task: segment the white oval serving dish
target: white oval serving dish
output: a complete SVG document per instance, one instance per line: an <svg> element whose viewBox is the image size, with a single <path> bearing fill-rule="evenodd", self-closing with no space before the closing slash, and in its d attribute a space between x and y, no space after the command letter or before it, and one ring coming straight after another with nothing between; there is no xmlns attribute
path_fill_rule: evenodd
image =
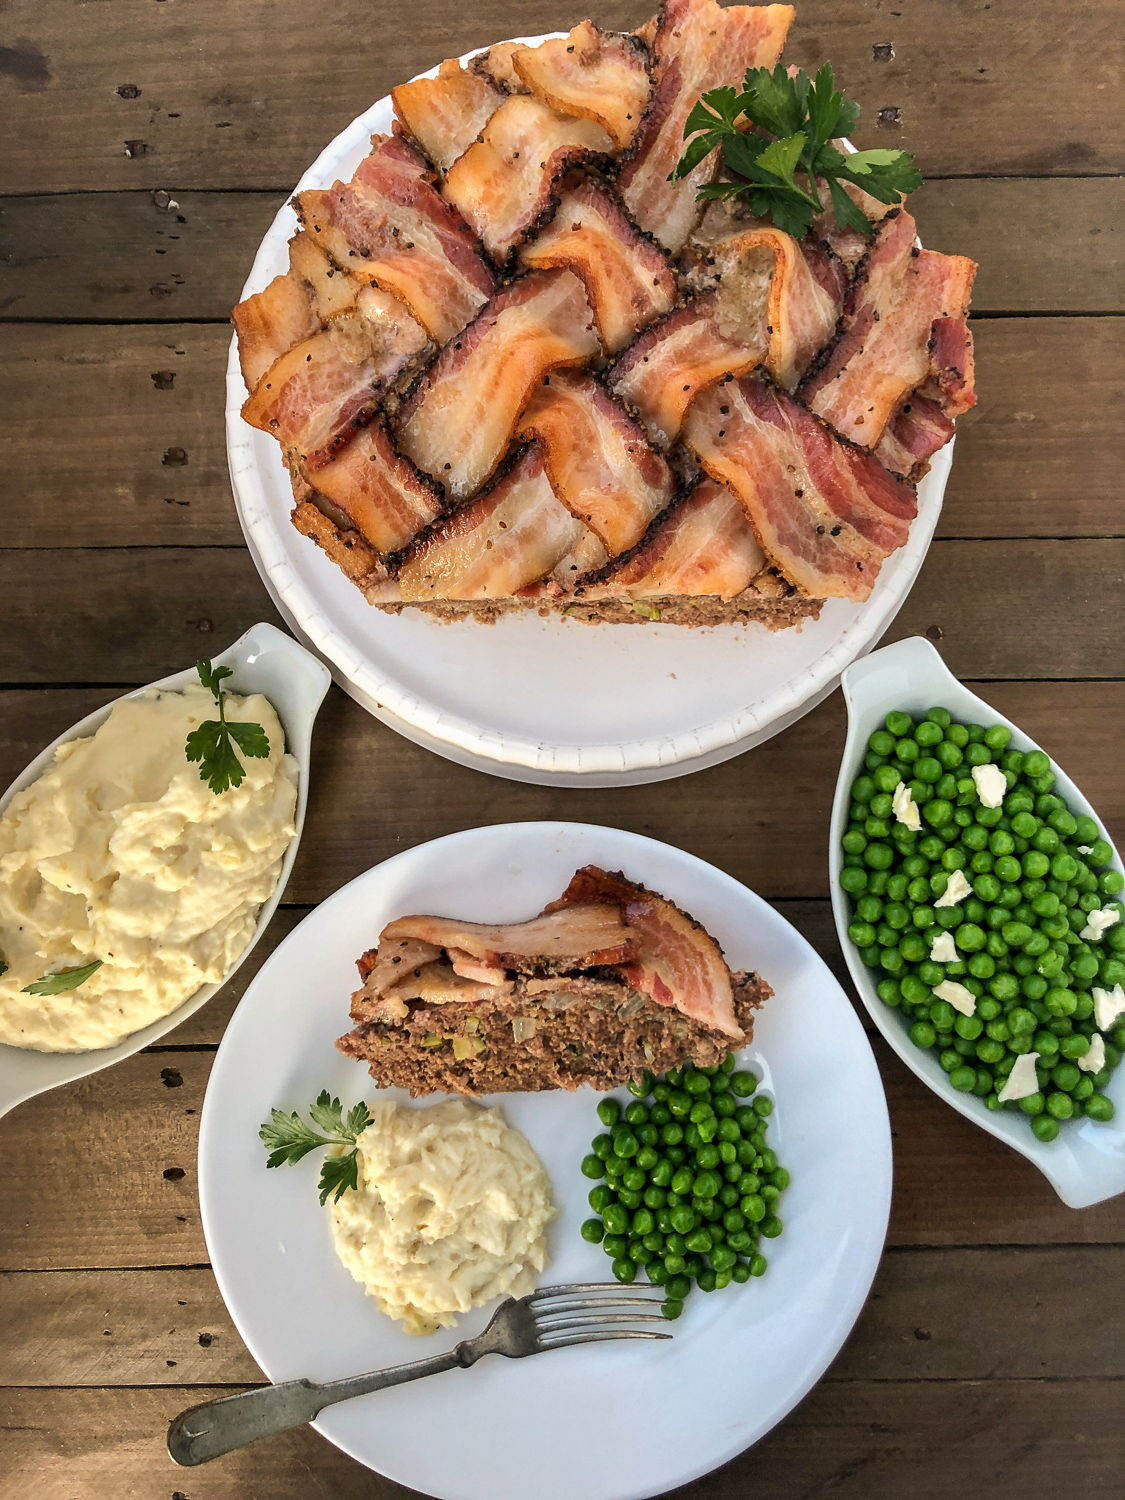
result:
<svg viewBox="0 0 1125 1500"><path fill-rule="evenodd" d="M657 624L591 626L529 614L501 619L496 625L443 624L417 611L391 616L373 608L329 560L290 524L293 496L278 445L270 436L247 425L239 415L247 394L232 339L227 372L226 426L229 469L241 524L253 559L277 607L298 637L324 656L342 688L388 727L450 759L507 778L543 784L591 787L643 783L680 776L733 757L773 736L809 711L836 686L845 667L871 649L891 624L919 572L934 532L952 459L952 442L936 455L918 490L919 512L905 547L887 559L868 602L828 600L818 621L774 634L759 625L698 630ZM358 118L327 147L301 179L297 191L348 178L369 149L369 136L391 131L392 103L386 96ZM299 225L288 203L280 209L259 249L241 297L258 292L288 267L287 244ZM546 37L519 38L534 45Z"/></svg>
<svg viewBox="0 0 1125 1500"><path fill-rule="evenodd" d="M1115 1105L1115 1118L1107 1124L1086 1120L1064 1123L1054 1142L1039 1142L1023 1113L989 1111L982 1099L953 1090L935 1052L914 1046L898 1013L880 1000L872 974L849 939L850 899L839 885L842 857L840 841L847 823L851 786L862 764L869 736L882 725L887 713L898 708L917 718L938 705L965 721L1006 725L1012 732L1011 747L1022 751L1041 749L1025 732L964 686L949 672L935 648L922 637L912 637L880 650L844 671L842 684L849 715L848 734L835 795L830 832L829 861L832 906L840 942L849 971L869 1014L889 1045L916 1076L966 1118L1018 1151L1043 1172L1064 1203L1073 1208L1087 1207L1125 1191L1125 1066L1115 1069L1105 1091ZM1072 812L1086 814L1105 827L1088 800L1052 757L1058 792ZM1115 852L1113 868L1122 871L1120 855Z"/></svg>
<svg viewBox="0 0 1125 1500"><path fill-rule="evenodd" d="M243 963L271 921L289 879L301 836L307 802L311 735L315 717L331 680L323 664L297 643L268 623L259 623L213 660L234 672L224 685L237 694L263 693L274 706L285 733L287 750L296 758L300 769L295 835L286 853L276 892L261 909L253 939L220 983L204 985L169 1015L137 1031L114 1047L75 1053L47 1053L0 1044L0 1116L30 1097L104 1069L156 1042L206 1003ZM94 734L114 707L113 701L94 711L46 747L0 797L0 815L15 795L26 788L50 767L59 744ZM121 696L134 699L152 688L177 689L199 681L194 666Z"/></svg>

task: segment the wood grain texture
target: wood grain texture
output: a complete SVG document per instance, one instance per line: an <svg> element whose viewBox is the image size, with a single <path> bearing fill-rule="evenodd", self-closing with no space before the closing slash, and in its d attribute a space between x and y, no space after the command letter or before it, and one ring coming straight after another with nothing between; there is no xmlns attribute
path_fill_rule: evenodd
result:
<svg viewBox="0 0 1125 1500"><path fill-rule="evenodd" d="M258 620L281 623L247 552L241 548L173 547L162 548L0 549L0 632L8 643L5 674L10 684L151 680L195 660L201 649L217 650ZM1121 672L1120 622L1125 608L1125 540L949 540L935 541L914 588L886 639L940 629L945 660L962 678L1109 679ZM1057 630L1060 599L1082 611L1082 631L1064 633ZM436 640L443 629L462 628L430 622ZM746 633L747 651L753 650L753 633Z"/></svg>
<svg viewBox="0 0 1125 1500"><path fill-rule="evenodd" d="M242 539L227 478L223 427L224 377L230 334L228 327L176 324L164 326L0 326L0 452L20 503L0 507L0 547L54 548L217 544L241 546ZM1120 349L1124 326L1118 318L1075 319L1042 317L975 322L980 403L959 424L956 455L938 535L963 538L1120 536L1125 533L1120 495L1125 426L1111 417L1125 405ZM44 413L62 408L68 416L44 439ZM172 373L171 386L152 377Z"/></svg>
<svg viewBox="0 0 1125 1500"><path fill-rule="evenodd" d="M1119 1295L1121 1250L1116 1246L1023 1249L1002 1255L974 1249L886 1252L868 1301L848 1341L823 1378L832 1381L896 1381L1125 1378L1125 1312ZM209 1268L9 1273L0 1277L0 1314L6 1333L0 1348L0 1387L242 1385L260 1383L264 1377L236 1332Z"/></svg>
<svg viewBox="0 0 1125 1500"><path fill-rule="evenodd" d="M0 127L7 146L0 187L6 194L141 188L288 188L335 135L388 89L446 58L509 36L567 28L590 11L585 5L555 0L479 0L471 7L451 7L442 0L417 0L405 26L397 11L376 12L359 0L339 0L327 25L321 11L294 0L222 0L208 7L206 23L179 1L118 0L111 12L14 0L5 8L5 39L15 43ZM865 108L859 143L908 147L928 175L1077 175L1120 171L1125 140L1124 121L1104 104L1122 53L1114 0L1089 0L1079 9L1055 13L1046 44L1036 0L1000 5L981 0L928 1L893 13L871 0L842 8L825 0L804 0L791 33L785 61L813 69L829 57L848 90ZM628 28L646 19L650 6L607 0L592 8L599 25ZM872 48L891 43L895 56L878 62ZM880 127L878 111L897 112Z"/></svg>
<svg viewBox="0 0 1125 1500"><path fill-rule="evenodd" d="M0 315L18 320L151 322L213 319L225 322L242 289L260 241L287 195L281 192L180 192L175 202L161 207L150 192L110 192L14 197L0 200L0 261L6 268ZM970 256L981 266L972 292L975 313L1120 312L1124 310L1125 181L1118 179L942 179L930 182L909 199L923 242L932 248Z"/></svg>
<svg viewBox="0 0 1125 1500"><path fill-rule="evenodd" d="M827 898L826 829L846 727L842 697L836 693L783 734L728 763L658 786L576 790L511 782L454 764L402 739L333 687L317 720L313 744L313 777L304 834L284 900L300 907L315 904L373 865L403 850L453 831L496 823L561 819L620 827L677 845L724 870L771 900ZM1098 810L1112 839L1125 843L1125 783L1119 773L1119 746L1125 742L1125 689L1115 682L1028 682L970 684L1060 760ZM19 689L0 695L0 785L7 784L41 747L94 707L116 695L112 691ZM191 1040L218 1041L207 1006L191 1024ZM380 779L354 776L355 766L378 766Z"/></svg>
<svg viewBox="0 0 1125 1500"><path fill-rule="evenodd" d="M967 1479L986 1487L991 1500L1026 1500L1027 1494L1117 1500L1125 1449L1120 1426L1121 1381L1094 1379L1071 1381L912 1382L824 1381L770 1435L722 1469L675 1492L678 1500L821 1500L953 1500ZM359 1467L308 1428L267 1440L191 1472L174 1468L163 1447L167 1423L186 1405L225 1393L224 1388L176 1387L163 1389L11 1390L0 1394L0 1472L6 1479L5 1500L98 1500L108 1495L150 1500L176 1494L196 1500L410 1500L414 1492Z"/></svg>
<svg viewBox="0 0 1125 1500"><path fill-rule="evenodd" d="M198 1112L214 1054L203 1049L140 1054L110 1070L20 1105L5 1120L4 1214L0 1218L0 1271L42 1271L189 1266L208 1261L199 1218L195 1152ZM888 1244L899 1246L1125 1244L1125 1197L1077 1213L1064 1207L1036 1168L956 1113L923 1086L877 1037L873 1044L886 1088L894 1138L895 1190ZM294 1169L305 1173L311 1195L315 1190L315 1166L308 1161ZM369 1080L357 1067L356 1092L361 1095ZM170 1088L167 1079L173 1068L182 1081ZM346 1023L346 996L341 996L341 1030ZM53 1165L49 1176L41 1170L45 1156ZM288 1108L302 1102L277 1100ZM799 1219L789 1226L800 1234Z"/></svg>

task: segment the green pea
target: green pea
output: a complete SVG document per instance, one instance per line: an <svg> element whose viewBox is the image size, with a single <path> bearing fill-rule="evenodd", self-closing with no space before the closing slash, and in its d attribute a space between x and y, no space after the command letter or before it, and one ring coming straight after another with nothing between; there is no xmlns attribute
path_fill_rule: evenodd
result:
<svg viewBox="0 0 1125 1500"><path fill-rule="evenodd" d="M1057 1137L1059 1129L1058 1120L1049 1114L1043 1113L1031 1119L1031 1128L1033 1132L1040 1141L1049 1142Z"/></svg>
<svg viewBox="0 0 1125 1500"><path fill-rule="evenodd" d="M924 1021L917 1021L909 1030L910 1040L917 1046L921 1048L932 1047L936 1040L936 1031L933 1025Z"/></svg>
<svg viewBox="0 0 1125 1500"><path fill-rule="evenodd" d="M781 1219L775 1215L767 1215L760 1225L760 1232L764 1237L775 1238L781 1234L783 1227Z"/></svg>
<svg viewBox="0 0 1125 1500"><path fill-rule="evenodd" d="M984 742L992 751L1002 751L1007 748L1011 737L1011 732L1006 726L996 725L985 729Z"/></svg>
<svg viewBox="0 0 1125 1500"><path fill-rule="evenodd" d="M598 1102L597 1109L598 1117L606 1127L611 1127L618 1122L621 1112L621 1106L615 1098L607 1097Z"/></svg>
<svg viewBox="0 0 1125 1500"><path fill-rule="evenodd" d="M751 1073L743 1071L730 1074L730 1092L738 1097L743 1098L751 1096L755 1091L758 1085L758 1079Z"/></svg>
<svg viewBox="0 0 1125 1500"><path fill-rule="evenodd" d="M581 1172L589 1178L600 1179L605 1175L605 1166L601 1157L592 1153L583 1158L580 1165Z"/></svg>
<svg viewBox="0 0 1125 1500"><path fill-rule="evenodd" d="M1102 873L1098 878L1099 887L1102 893L1109 896L1118 896L1125 888L1125 876L1115 870L1109 870Z"/></svg>
<svg viewBox="0 0 1125 1500"><path fill-rule="evenodd" d="M1019 1109L1028 1115L1037 1116L1043 1113L1045 1109L1045 1099L1042 1092L1037 1092L1018 1101Z"/></svg>
<svg viewBox="0 0 1125 1500"><path fill-rule="evenodd" d="M986 941L986 935L979 925L974 922L964 922L954 930L955 941L958 948L965 952L974 952L983 949Z"/></svg>
<svg viewBox="0 0 1125 1500"><path fill-rule="evenodd" d="M651 1094L654 1086L654 1078L650 1070L645 1069L639 1079L635 1078L628 1081L626 1086L630 1093L640 1099L645 1099ZM631 1118L626 1111L627 1118Z"/></svg>
<svg viewBox="0 0 1125 1500"><path fill-rule="evenodd" d="M616 1280L623 1283L630 1283L635 1280L637 1267L635 1262L627 1256L614 1258L612 1265L612 1273Z"/></svg>
<svg viewBox="0 0 1125 1500"><path fill-rule="evenodd" d="M1086 1100L1084 1106L1084 1112L1087 1117L1099 1122L1108 1122L1114 1118L1114 1106L1111 1100L1105 1095L1101 1093L1093 1093Z"/></svg>
<svg viewBox="0 0 1125 1500"><path fill-rule="evenodd" d="M605 1228L603 1222L600 1218L590 1218L583 1222L580 1229L581 1236L585 1241L596 1244L601 1242L605 1233Z"/></svg>
<svg viewBox="0 0 1125 1500"><path fill-rule="evenodd" d="M1026 776L1039 777L1050 771L1050 762L1048 757L1044 752L1036 750L1025 753L1023 765L1023 771Z"/></svg>
<svg viewBox="0 0 1125 1500"><path fill-rule="evenodd" d="M954 1088L961 1092L971 1092L976 1082L976 1069L968 1066L957 1066L949 1075L949 1081Z"/></svg>
<svg viewBox="0 0 1125 1500"><path fill-rule="evenodd" d="M595 1212L600 1214L611 1203L615 1201L614 1191L606 1183L601 1183L592 1189L588 1196L588 1203Z"/></svg>
<svg viewBox="0 0 1125 1500"><path fill-rule="evenodd" d="M772 1113L774 1105L772 1100L768 1096L760 1095L753 1100L752 1108L757 1116L764 1118L768 1117Z"/></svg>
<svg viewBox="0 0 1125 1500"><path fill-rule="evenodd" d="M613 1203L606 1206L603 1213L606 1232L615 1235L624 1235L629 1227L629 1216L625 1209L618 1203Z"/></svg>
<svg viewBox="0 0 1125 1500"><path fill-rule="evenodd" d="M957 1016L954 1025L957 1034L965 1040L974 1041L979 1038L983 1030L984 1022L976 1015L962 1015Z"/></svg>

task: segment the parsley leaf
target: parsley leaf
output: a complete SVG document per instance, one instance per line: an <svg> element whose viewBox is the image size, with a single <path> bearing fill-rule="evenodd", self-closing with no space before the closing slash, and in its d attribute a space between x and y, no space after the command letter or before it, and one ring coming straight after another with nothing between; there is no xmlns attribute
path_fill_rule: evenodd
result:
<svg viewBox="0 0 1125 1500"><path fill-rule="evenodd" d="M296 1113L287 1114L277 1109L271 1110L271 1120L260 1127L259 1135L268 1151L267 1168L278 1167L286 1162L295 1163L317 1148L352 1145L350 1151L330 1156L323 1162L319 1182L321 1205L331 1193L337 1202L347 1189L358 1190L358 1138L372 1121L367 1106L362 1102L352 1107L344 1118L340 1100L322 1091L308 1112L314 1123L328 1134L321 1135L309 1128Z"/></svg>
<svg viewBox="0 0 1125 1500"><path fill-rule="evenodd" d="M186 758L191 762L201 761L200 776L215 794L221 794L231 787L239 787L245 778L244 768L235 749L235 744L248 758L267 758L270 752L269 740L262 726L256 723L228 722L225 713L225 694L220 685L223 680L233 675L232 670L226 666L213 668L209 659L197 661L196 668L201 682L215 697L219 713L218 720L205 721L188 735L185 746Z"/></svg>
<svg viewBox="0 0 1125 1500"><path fill-rule="evenodd" d="M103 960L97 959L86 965L62 969L46 975L23 988L21 992L44 996L52 996L75 990L95 973L103 964ZM0 969L0 973L4 972L7 966L3 965Z"/></svg>
<svg viewBox="0 0 1125 1500"><path fill-rule="evenodd" d="M808 231L814 215L824 211L819 184L826 186L833 214L840 226L870 234L873 225L841 185L848 181L881 202L892 206L923 183L909 153L882 148L844 155L830 141L851 134L859 119L860 107L836 89L832 65L824 64L812 81L802 69L792 77L780 63L772 72L765 68L747 70L742 94L729 87L706 92L689 113L683 132L688 145L668 180L677 181L685 177L717 148L733 180L705 184L697 194L698 201L746 196L753 213L800 239Z"/></svg>

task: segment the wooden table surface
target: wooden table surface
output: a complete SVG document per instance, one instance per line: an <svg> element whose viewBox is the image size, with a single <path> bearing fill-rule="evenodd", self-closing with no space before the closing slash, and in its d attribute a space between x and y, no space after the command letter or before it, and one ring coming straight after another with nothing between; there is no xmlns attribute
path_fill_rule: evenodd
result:
<svg viewBox="0 0 1125 1500"><path fill-rule="evenodd" d="M413 0L407 5L291 0L7 0L0 8L1 437L6 501L0 508L0 786L57 733L117 693L220 649L253 621L276 617L242 542L225 471L222 413L229 312L274 210L322 146L380 94L442 58L500 38L566 26L586 14L580 0ZM973 313L980 405L964 420L937 541L889 638L925 632L957 673L1058 756L1099 808L1119 845L1125 835L1122 467L1123 135L1120 8L1110 0L1047 8L1040 0L803 0L785 57L809 66L828 57L865 110L860 143L909 147L929 180L913 202L925 242L980 261ZM773 1433L729 1466L680 1492L691 1500L904 1500L1122 1495L1125 1452L1125 1197L1079 1213L1066 1209L1033 1167L940 1103L873 1037L892 1112L896 1178L888 1247L867 1309L827 1376ZM195 1182L197 1116L221 1031L249 974L156 1047L82 1082L28 1102L0 1122L0 1492L6 1500L384 1500L408 1493L353 1463L307 1428L195 1471L177 1471L162 1448L166 1421L188 1403L262 1380L229 1321L207 1263ZM827 899L826 826L845 722L838 693L777 739L711 771L650 787L582 792L521 785L464 770L395 737L334 688L317 727L309 818L295 872L258 961L320 900L373 863L425 839L489 822L557 817L617 824L692 850L767 896L841 970ZM645 18L642 0L602 0L594 19L625 28Z"/></svg>

